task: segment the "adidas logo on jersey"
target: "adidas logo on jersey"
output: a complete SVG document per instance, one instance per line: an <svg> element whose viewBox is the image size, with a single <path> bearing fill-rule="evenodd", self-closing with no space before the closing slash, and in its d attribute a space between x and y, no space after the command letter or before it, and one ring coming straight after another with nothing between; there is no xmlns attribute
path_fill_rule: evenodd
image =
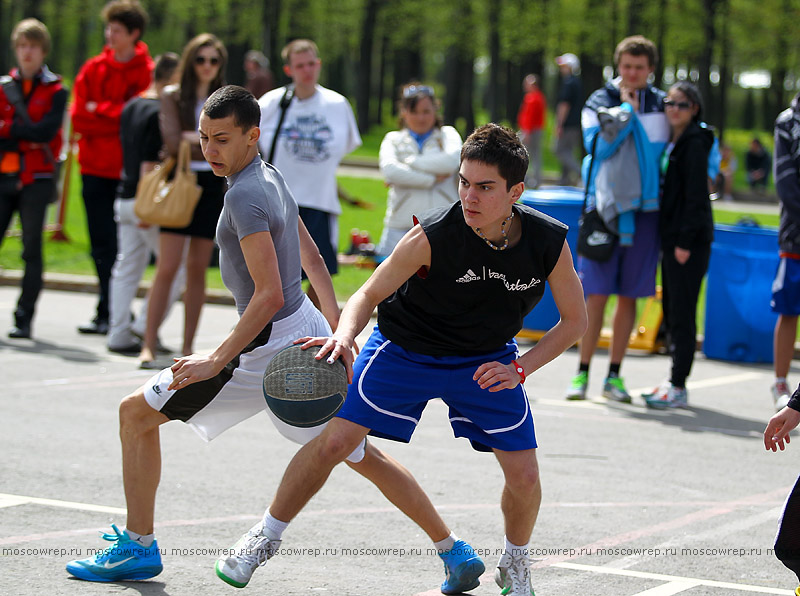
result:
<svg viewBox="0 0 800 596"><path fill-rule="evenodd" d="M467 273L461 277L457 279L457 283L467 283L473 281L482 280L481 276L476 275L471 269L468 269Z"/></svg>

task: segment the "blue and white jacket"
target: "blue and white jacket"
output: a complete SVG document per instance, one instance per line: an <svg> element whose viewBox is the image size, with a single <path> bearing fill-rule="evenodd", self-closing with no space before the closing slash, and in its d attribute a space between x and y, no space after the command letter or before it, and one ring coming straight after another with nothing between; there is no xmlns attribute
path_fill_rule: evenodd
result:
<svg viewBox="0 0 800 596"><path fill-rule="evenodd" d="M589 190L590 205L594 205L595 188L594 183L598 173L603 169L605 163L615 155L622 144L632 138L638 160L638 181L634 175L630 181L641 186L637 200L627 202L625 209L619 211L617 226L621 245L631 245L635 231L634 216L636 211L654 212L658 210L660 186L659 159L669 139L669 127L663 111L664 92L650 85L639 91L639 110L635 114L630 104L621 102L619 87L620 77L596 91L589 97L582 111L582 126L584 145L588 154L583 163L583 179ZM610 108L618 106L634 114L620 130L612 141L607 141L602 134L597 139L591 180L587 180L593 141L600 132L598 108ZM623 179L616 182L623 186L627 181Z"/></svg>

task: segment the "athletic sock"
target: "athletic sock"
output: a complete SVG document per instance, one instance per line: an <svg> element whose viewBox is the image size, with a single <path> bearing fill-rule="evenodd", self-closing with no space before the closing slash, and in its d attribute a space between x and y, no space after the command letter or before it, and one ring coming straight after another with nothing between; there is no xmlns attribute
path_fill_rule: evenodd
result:
<svg viewBox="0 0 800 596"><path fill-rule="evenodd" d="M510 542L506 536L504 535L505 551L515 558L522 557L528 558L529 542L524 545L516 545Z"/></svg>
<svg viewBox="0 0 800 596"><path fill-rule="evenodd" d="M776 377L775 380L775 384L784 383L788 385L787 378L785 377Z"/></svg>
<svg viewBox="0 0 800 596"><path fill-rule="evenodd" d="M448 537L440 541L433 543L438 552L438 554L442 554L452 549L454 545L458 538L455 534L451 532Z"/></svg>
<svg viewBox="0 0 800 596"><path fill-rule="evenodd" d="M587 372L588 374L590 363L585 363L581 362L579 365L579 373L583 372Z"/></svg>
<svg viewBox="0 0 800 596"><path fill-rule="evenodd" d="M282 534L288 526L290 522L284 522L275 518L267 511L263 519L263 534L271 540L281 540Z"/></svg>
<svg viewBox="0 0 800 596"><path fill-rule="evenodd" d="M610 363L609 368L608 377L611 378L615 377L619 377L620 370L621 366L621 363Z"/></svg>
<svg viewBox="0 0 800 596"><path fill-rule="evenodd" d="M153 543L155 539L155 534L151 533L147 535L141 535L130 530L126 528L125 531L128 535L131 540L136 542L140 544L146 548L150 547Z"/></svg>

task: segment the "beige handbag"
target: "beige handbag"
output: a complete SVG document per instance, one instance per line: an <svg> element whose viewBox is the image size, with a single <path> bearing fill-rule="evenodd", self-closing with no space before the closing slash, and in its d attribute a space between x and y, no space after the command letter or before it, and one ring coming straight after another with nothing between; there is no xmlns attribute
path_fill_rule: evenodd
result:
<svg viewBox="0 0 800 596"><path fill-rule="evenodd" d="M194 211L202 193L202 188L197 185L196 174L190 170L190 149L189 142L185 140L180 144L175 175L171 180L167 179L176 165L175 157L171 157L140 178L137 188L134 206L135 215L145 223L173 228L182 228L188 226L192 219Z"/></svg>

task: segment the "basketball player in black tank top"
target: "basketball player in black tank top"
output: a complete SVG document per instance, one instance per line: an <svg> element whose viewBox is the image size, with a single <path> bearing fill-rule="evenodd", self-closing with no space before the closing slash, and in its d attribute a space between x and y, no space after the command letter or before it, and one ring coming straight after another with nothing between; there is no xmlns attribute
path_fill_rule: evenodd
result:
<svg viewBox="0 0 800 596"><path fill-rule="evenodd" d="M584 334L587 318L582 291L565 238L566 226L516 202L524 189L523 179L528 165L528 154L512 130L491 124L479 128L466 140L461 153L459 204L448 210L425 213L345 307L337 330L331 338L304 338L304 347L321 346L317 358L343 358L352 381L345 404L323 433L300 450L289 465L267 515L287 525L323 485L331 471L368 433L408 442L427 400L440 396L450 407L450 419L456 436L468 437L475 449L493 451L505 475L501 504L505 520L505 550L494 576L506 595L532 596L527 547L541 501L535 437L529 403L522 384L528 376L572 345ZM541 297L545 282L549 283L562 319L532 348L519 357L514 339L524 317ZM469 545L458 540L452 552L441 554L446 566L471 570L459 578L448 577L441 589L446 594L475 589L483 566ZM224 561L225 569L236 569L260 543L245 535L234 548L238 553ZM354 340L379 304L378 326L354 362ZM262 561L274 554L265 551Z"/></svg>

